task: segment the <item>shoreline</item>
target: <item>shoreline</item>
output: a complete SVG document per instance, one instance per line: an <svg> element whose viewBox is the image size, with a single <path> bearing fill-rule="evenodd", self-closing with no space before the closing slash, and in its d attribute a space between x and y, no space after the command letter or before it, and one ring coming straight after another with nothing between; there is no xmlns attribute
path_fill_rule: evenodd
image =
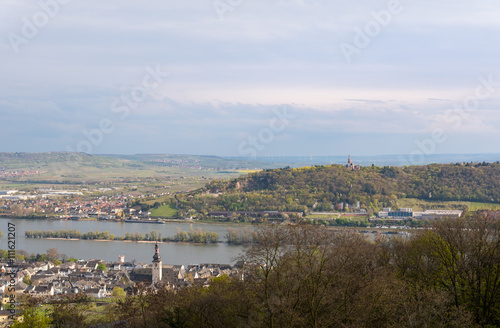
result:
<svg viewBox="0 0 500 328"><path fill-rule="evenodd" d="M156 222L129 222L113 220L109 220L101 221L95 218L78 220L69 220L64 218L56 217L40 217L18 216L14 216L7 214L0 214L0 219L10 219L33 220L56 221L88 222L103 222L126 223L154 224L159 224ZM187 224L212 225L220 225L255 226L266 225L262 223L257 224L253 223L239 222L227 222L205 221L201 221L189 219L167 219L161 219L166 223L182 223Z"/></svg>
<svg viewBox="0 0 500 328"><path fill-rule="evenodd" d="M238 229L238 228L249 227L260 228L274 225L271 223L261 223L231 222L222 222L206 221L174 219L165 219L165 224L171 223L186 224L193 224L205 226L213 225L232 226ZM362 227L344 226L327 226L327 229L340 230L352 230L356 231L361 230L366 230L383 232L392 231L409 231L418 230L418 228L395 229L391 228ZM58 218L44 218L22 217L17 217L9 216L5 215L0 215L0 220L5 219L37 220L52 221L56 220L60 221L77 222L99 222L130 223L135 223L133 222L113 221L100 221L96 219L84 220L69 220ZM100 240L103 241L123 241L121 240ZM142 223L144 224L152 224L153 222ZM58 239L66 240L66 238L55 238ZM87 240L96 240L94 239L84 239ZM133 242L129 240L122 240L125 241ZM148 242L146 241L137 241L140 242ZM85 240L83 239L75 239L78 240ZM204 243L196 243L199 244L206 244ZM141 223L141 222L134 222L136 223ZM169 241L176 243L175 241Z"/></svg>
<svg viewBox="0 0 500 328"><path fill-rule="evenodd" d="M232 245L224 241L219 241L215 243L199 243L191 242L161 241L153 241L141 240L137 241L129 240L120 240L98 239L89 239L67 238L58 238L54 237L38 238L33 238L25 237L28 239L56 240L71 241L85 241L108 242L120 242L137 243L152 244L156 243L163 244L161 243L170 244L175 244L198 245L212 245L225 244Z"/></svg>

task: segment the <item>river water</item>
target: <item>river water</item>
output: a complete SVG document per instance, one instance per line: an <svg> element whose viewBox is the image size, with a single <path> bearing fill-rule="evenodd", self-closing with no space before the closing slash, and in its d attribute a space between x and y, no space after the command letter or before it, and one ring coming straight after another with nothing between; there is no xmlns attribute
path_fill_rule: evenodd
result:
<svg viewBox="0 0 500 328"><path fill-rule="evenodd" d="M127 233L149 233L156 230L164 237L173 237L178 230L185 231L201 228L205 231L211 231L219 234L220 240L223 240L229 226L238 230L242 225L207 224L176 222L171 222L164 224L127 223L117 222L91 221L35 220L0 218L0 230L4 233L0 240L0 249L8 249L8 222L15 224L16 240L16 249L26 251L31 254L44 253L50 248L55 248L62 254L81 259L101 259L107 261L117 261L119 255L125 255L125 260L150 263L154 254L154 247L153 243L135 242L71 240L35 239L25 237L25 230L66 230L75 229L83 233L91 231L108 231L116 236L123 236ZM241 254L245 246L237 246L221 243L212 245L177 243L160 243L160 254L164 264L182 264L186 265L204 263L235 264L235 258Z"/></svg>

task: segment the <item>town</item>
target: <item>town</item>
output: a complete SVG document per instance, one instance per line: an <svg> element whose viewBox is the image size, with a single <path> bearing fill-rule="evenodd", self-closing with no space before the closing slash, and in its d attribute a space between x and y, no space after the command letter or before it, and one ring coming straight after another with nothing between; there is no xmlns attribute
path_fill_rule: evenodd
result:
<svg viewBox="0 0 500 328"><path fill-rule="evenodd" d="M55 257L59 255L55 249L48 250L50 259L31 263L20 259L12 261L7 259L0 260L0 294L3 309L8 308L10 303L17 304L29 296L43 297L47 300L55 299L59 297L85 293L91 299L115 298L134 294L138 285L144 286L149 289L164 288L174 290L195 285L208 287L213 278L224 276L243 279L243 263L239 262L232 266L228 264L211 264L207 263L188 265L164 265L161 260L159 247L157 243L152 254L152 263L138 263L126 261L124 255L120 255L116 262L107 262L93 259L89 260L67 259L63 263ZM10 315L9 311L0 311L0 322L4 321ZM14 291L8 287L13 286Z"/></svg>
<svg viewBox="0 0 500 328"><path fill-rule="evenodd" d="M168 192L153 194L142 194L135 192L126 193L120 192L120 188L114 187L112 188L98 188L91 190L86 188L78 190L48 189L39 188L31 192L15 190L0 190L0 216L15 217L26 217L44 219L97 220L154 223L164 223L157 217L151 214L153 209L161 204L147 206L145 202L152 202L159 198L174 197ZM407 208L393 209L389 207L374 213L360 207L360 203L352 204L342 202L338 204L332 204L329 211L319 211L315 210L318 203L314 204L311 210L306 212L272 211L212 211L208 213L211 218L221 218L231 222L236 217L250 218L255 223L264 222L263 219L280 221L284 218L303 219L313 220L318 219L330 221L336 218L353 219L360 218L367 218L374 222L382 220L401 221L411 219L423 221L449 217L460 217L464 210L448 209L439 210L435 209L420 211ZM175 219L193 219L192 215L186 214L182 216L176 215ZM176 192L181 195L186 192Z"/></svg>
<svg viewBox="0 0 500 328"><path fill-rule="evenodd" d="M142 195L135 193L104 196L105 195L92 196L92 192L87 189L75 190L39 189L31 193L14 190L8 190L0 191L0 215L7 216L41 218L50 218L80 220L90 219L107 220L123 220L133 222L146 222L156 219L151 217L152 211L140 204L141 200L151 200L168 195L168 193ZM285 216L299 219L309 216L310 218L327 216L322 218L327 220L337 217L352 218L368 216L367 210L361 208L359 203L352 205L343 202L332 206L332 210L328 212L313 211L317 204L313 205L313 210L306 213L298 212L274 211L215 211L209 212L209 216L216 218L224 218L229 220L233 217L238 216L253 218L255 222L263 222L257 218L279 219ZM396 211L389 208L384 208L380 212L372 214L371 219L375 220L386 219L394 220L417 219L435 219L447 217L460 217L463 210L437 210L415 211L410 208L402 208ZM118 190L115 188L98 188L94 192L100 194ZM185 217L191 219L190 215Z"/></svg>
<svg viewBox="0 0 500 328"><path fill-rule="evenodd" d="M25 191L11 190L0 191L0 215L21 217L56 218L77 219L94 218L104 220L122 218L126 215L132 217L148 217L152 212L142 210L140 206L132 206L134 201L139 200L152 199L168 195L168 193L142 195L135 193L114 195L106 196L101 194L117 190L116 186L115 188L100 188L90 192L88 189L76 190L67 190L39 189L29 193ZM100 194L97 196L92 196L93 193Z"/></svg>

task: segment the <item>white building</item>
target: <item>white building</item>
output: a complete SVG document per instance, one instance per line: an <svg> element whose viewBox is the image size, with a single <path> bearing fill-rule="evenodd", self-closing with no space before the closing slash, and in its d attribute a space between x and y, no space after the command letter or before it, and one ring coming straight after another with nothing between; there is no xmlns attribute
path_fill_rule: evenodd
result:
<svg viewBox="0 0 500 328"><path fill-rule="evenodd" d="M12 195L17 193L19 191L17 190L0 190L0 195Z"/></svg>
<svg viewBox="0 0 500 328"><path fill-rule="evenodd" d="M410 208L403 208L399 210L391 210L391 208L385 208L378 213L379 218L405 219L409 218L422 219L427 219L431 220L436 219L449 217L452 218L461 217L463 210L429 210L418 212L414 211Z"/></svg>
<svg viewBox="0 0 500 328"><path fill-rule="evenodd" d="M463 212L462 210L427 210L423 212L414 212L414 217L420 219L427 219L431 220L443 218L454 218L461 217L461 216Z"/></svg>

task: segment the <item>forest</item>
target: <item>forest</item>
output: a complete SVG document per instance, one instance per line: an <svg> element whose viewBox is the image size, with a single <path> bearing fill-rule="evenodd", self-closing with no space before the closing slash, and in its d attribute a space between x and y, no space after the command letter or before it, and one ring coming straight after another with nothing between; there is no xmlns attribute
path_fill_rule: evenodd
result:
<svg viewBox="0 0 500 328"><path fill-rule="evenodd" d="M465 217L434 222L432 229L422 229L405 238L380 238L371 243L355 233L334 231L309 225L281 226L274 225L258 230L255 237L259 241L247 248L240 258L245 264L240 278L217 277L212 280L209 287L194 284L177 290L162 288L155 290L139 283L134 290L134 295L126 296L107 308L106 316L91 317L88 302L83 298L73 297L66 300L56 300L49 306L39 306L41 301L26 303L25 312L32 325L38 320L60 327L87 327L106 324L107 327L368 327L500 327L500 221L480 214L469 215ZM28 327L19 323L16 327Z"/></svg>
<svg viewBox="0 0 500 328"><path fill-rule="evenodd" d="M397 207L398 199L409 198L438 201L460 201L479 202L500 204L500 163L457 163L455 164L435 164L423 166L388 167L366 166L357 171L351 171L341 165L319 166L296 168L269 169L228 181L213 180L200 190L189 194L177 196L178 207L185 211L195 211L201 217L206 216L212 211L284 211L288 212L327 211L340 210L340 203L355 204L360 201L361 207L377 213L384 207Z"/></svg>

